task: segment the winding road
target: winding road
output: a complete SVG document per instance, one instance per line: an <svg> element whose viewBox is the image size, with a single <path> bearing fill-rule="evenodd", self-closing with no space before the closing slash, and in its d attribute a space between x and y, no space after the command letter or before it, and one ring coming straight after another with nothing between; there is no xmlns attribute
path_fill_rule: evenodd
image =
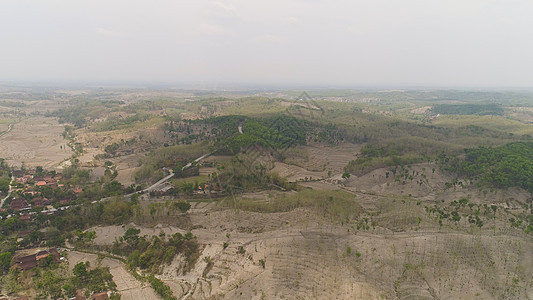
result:
<svg viewBox="0 0 533 300"><path fill-rule="evenodd" d="M172 171L171 173L158 181L152 185L140 191L135 192L130 194L124 195L126 197L130 197L134 194L138 194L140 193L153 191L157 189L161 185L167 181L176 174ZM217 151L212 151L214 152L207 153L195 159L191 162L187 163L186 165L182 167L182 171L190 167L195 163L199 162L213 154L213 153ZM101 198L103 199L93 201L92 203L96 203L109 200L113 197ZM65 206L60 208L59 210L64 210L69 209L73 207L80 206L78 205L72 205L70 206ZM11 192L12 187L10 186L8 196L1 200L0 208L2 206L4 201L8 198ZM243 124L239 122L238 129L239 134L243 134L242 126ZM49 210L44 210L40 213L51 213L59 209L55 209ZM11 123L10 127L7 131L12 129L12 125ZM12 181L15 179L12 177Z"/></svg>
<svg viewBox="0 0 533 300"><path fill-rule="evenodd" d="M161 179L152 185L141 191L135 193L148 192L155 190L161 185L174 176L174 175L173 171L172 173ZM195 159L194 162L199 162L200 161L211 155L215 152L208 153L201 156ZM240 122L238 126L238 130L239 134L243 134L243 122ZM193 162L188 162L183 168L182 166L182 171L192 166ZM130 196L134 193L127 195L125 196Z"/></svg>
<svg viewBox="0 0 533 300"><path fill-rule="evenodd" d="M9 190L7 196L1 199L0 202L0 208L3 207L5 200L9 197L11 193L13 188L12 185L12 184L15 179L16 178L12 175L10 184L9 185Z"/></svg>
<svg viewBox="0 0 533 300"><path fill-rule="evenodd" d="M148 192L152 191L156 189L162 184L174 176L175 173L171 172L172 173L163 178L158 181L152 185L141 191L140 191L136 193L144 192ZM211 152L203 155L195 159L194 162L199 162L200 161L213 154L213 152ZM182 171L192 166L193 162L189 162L184 166L182 167Z"/></svg>

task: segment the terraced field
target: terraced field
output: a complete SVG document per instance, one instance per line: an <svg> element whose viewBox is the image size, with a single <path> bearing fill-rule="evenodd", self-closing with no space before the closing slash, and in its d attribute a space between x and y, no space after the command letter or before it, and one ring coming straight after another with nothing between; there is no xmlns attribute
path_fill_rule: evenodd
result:
<svg viewBox="0 0 533 300"><path fill-rule="evenodd" d="M98 255L74 251L70 251L68 254L69 270L72 270L77 263L87 261L93 266L109 267L111 275L113 276L113 280L117 286L117 292L121 294L121 299L133 300L140 299L160 299L159 297L151 287L145 283L138 280L126 270L124 265L120 262L116 260L108 258L98 259Z"/></svg>
<svg viewBox="0 0 533 300"><path fill-rule="evenodd" d="M195 204L187 217L199 241L203 246L201 256L192 270L183 274L183 259L178 257L170 264L164 267L159 277L171 288L178 299L234 299L238 298L253 299L460 299L524 299L532 295L533 274L531 249L533 241L518 230L496 231L489 227L480 230L465 226L440 226L412 201L399 201L403 198L354 192L354 198L365 210L358 220L332 222L314 211L301 208L285 213L261 213L224 209L216 202ZM144 230L143 234L156 234L160 231L174 231L163 226ZM369 228L357 228L367 217ZM114 231L103 226L102 231ZM421 220L417 222L415 216L420 216Z"/></svg>

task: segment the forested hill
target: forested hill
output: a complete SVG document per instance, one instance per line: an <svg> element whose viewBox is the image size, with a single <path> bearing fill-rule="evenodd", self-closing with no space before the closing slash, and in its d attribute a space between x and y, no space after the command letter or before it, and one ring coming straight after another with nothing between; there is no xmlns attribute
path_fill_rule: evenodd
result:
<svg viewBox="0 0 533 300"><path fill-rule="evenodd" d="M304 145L309 141L314 141L334 145L344 140L344 137L339 129L333 124L319 124L284 114L278 114L264 118L255 118L244 116L235 115L221 116L198 120L187 120L173 122L166 127L180 135L186 134L182 139L189 139L194 138L196 142L205 140L213 143L214 148L222 152L227 150L231 153L236 153L254 144L264 147L276 149L285 148L298 145ZM195 130L194 125L199 125L206 130ZM243 132L238 132L240 126Z"/></svg>
<svg viewBox="0 0 533 300"><path fill-rule="evenodd" d="M498 147L482 147L465 149L465 159L459 159L456 157L448 157L441 153L439 159L445 169L456 172L460 175L470 178L479 180L481 184L499 188L518 187L525 189L533 194L533 142L514 142Z"/></svg>

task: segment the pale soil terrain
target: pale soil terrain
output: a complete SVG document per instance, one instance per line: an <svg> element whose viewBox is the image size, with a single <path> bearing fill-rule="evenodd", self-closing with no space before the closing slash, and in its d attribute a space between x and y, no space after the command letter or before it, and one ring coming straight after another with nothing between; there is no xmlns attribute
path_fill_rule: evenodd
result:
<svg viewBox="0 0 533 300"><path fill-rule="evenodd" d="M371 192L379 194L392 195L392 194L401 195L411 195L415 197L422 198L429 200L435 197L436 193L444 190L445 183L454 180L451 175L441 173L435 164L424 163L410 166L403 169L396 167L396 174L393 173L394 168L390 167L378 169L370 172L362 176L357 176L353 175L345 181L344 186L351 190L365 192ZM398 181L395 176L400 176L400 174L408 174L408 178L401 176Z"/></svg>
<svg viewBox="0 0 533 300"><path fill-rule="evenodd" d="M367 211L364 215L377 223L368 230L357 230L353 222L344 222L319 215L304 208L282 213L258 213L219 208L217 203L201 203L188 213L194 234L203 246L201 256L192 270L183 275L183 260L179 257L163 268L159 277L169 285L178 299L260 299L264 296L268 299L460 299L522 299L533 296L533 256L530 251L533 241L522 233L511 229L477 229L464 224L440 227L411 200L403 203L384 196L356 193L353 200L359 203L371 202L380 213ZM97 244L109 244L124 233L128 226L110 226L93 228L97 233ZM141 235L157 235L161 230L168 234L189 229L158 225L153 228L141 228ZM413 222L414 216L423 216L420 223ZM214 263L211 267L203 260L206 256ZM256 199L266 198L266 194L258 194ZM265 260L265 269L261 265L260 260ZM230 246L223 249L224 241ZM499 224L498 228L505 228L505 224ZM244 253L238 251L242 245Z"/></svg>
<svg viewBox="0 0 533 300"><path fill-rule="evenodd" d="M88 261L92 267L93 266L109 267L111 275L113 276L113 280L117 286L117 292L121 294L121 299L127 300L146 299L161 299L150 286L149 284L139 281L125 269L125 266L117 260L108 258L98 259L99 255L75 251L69 251L68 256L69 270L71 271L77 263Z"/></svg>
<svg viewBox="0 0 533 300"><path fill-rule="evenodd" d="M499 207L517 210L532 196L522 190L516 189L490 191L468 184L446 188L446 183L455 180L453 176L439 171L434 164L415 164L394 174L391 168L382 168L361 176L341 177L344 166L358 154L362 145L345 144L333 147L316 144L290 149L284 162L274 162L271 169L292 181L301 181L311 177L318 181L300 182L302 186L313 189L318 193L325 190L343 190L353 195L353 201L363 212L354 219L333 218L325 211L308 208L298 208L287 212L265 213L227 209L219 198L209 202L192 202L192 207L187 214L179 216L160 216L122 225L92 227L96 234L95 245L110 245L132 227L139 228L142 235L153 236L164 232L166 236L192 231L200 244L200 257L190 271L185 272L185 259L179 255L156 275L169 286L178 299L533 299L533 239L522 230L509 227L508 216L499 211L498 217L488 218L483 228L470 224L465 216L458 222L446 221L439 226L435 216L425 212L424 207L465 198L476 204L495 204ZM43 117L40 122L16 124L12 132L0 138L0 158L8 148L13 155L28 156L36 165L53 166L54 157L59 164L59 144L54 145L48 138L62 135L63 126ZM94 156L102 153L106 145L139 136L149 137L157 128L148 128L140 130L119 130L105 133L81 132L79 137L85 152L79 158L83 166L100 166L109 159L118 170L118 180L125 185L133 183L132 175L138 167L138 161L148 149L134 148L134 154L95 161ZM150 286L135 279L120 261L108 258L99 259L97 255L70 251L68 257L70 271L79 261L90 261L92 266L108 266L123 299L160 299ZM245 193L242 198L267 203L280 192ZM204 161L227 161L228 156L212 156ZM199 170L203 176L217 169L210 167ZM141 204L146 205L163 199L148 199L144 198ZM129 98L142 98L143 92L127 94ZM164 134L152 137L157 142L164 140ZM423 107L411 113L425 113L428 107ZM517 117L524 117L531 112L517 112ZM67 146L64 154L67 159L72 154ZM408 174L396 180L395 175Z"/></svg>
<svg viewBox="0 0 533 300"><path fill-rule="evenodd" d="M288 158L283 162L275 162L272 171L278 173L281 177L286 177L289 182L303 181L307 180L327 179L330 172L332 177L337 177L343 173L343 169L348 162L356 158L355 154L359 152L361 145L349 144L343 144L338 146L311 145L309 146L298 146L293 149L289 149L286 154Z"/></svg>
<svg viewBox="0 0 533 300"><path fill-rule="evenodd" d="M81 166L88 167L93 167L98 165L94 159L95 155L99 155L104 153L103 149L99 148L93 148L87 147L83 149L83 153L77 157L79 161Z"/></svg>
<svg viewBox="0 0 533 300"><path fill-rule="evenodd" d="M134 174L140 166L139 162L151 148L144 143L154 144L158 144L168 140L158 127L153 127L138 129L131 128L105 132L94 132L86 130L80 131L76 140L84 145L83 152L78 158L82 166L88 167L103 166L104 161L111 161L118 172L117 180L124 185L128 186L134 183ZM113 157L94 159L98 155L105 155L105 147L114 143L123 143L133 138L137 141L130 146L124 147L132 151L127 154L122 153Z"/></svg>
<svg viewBox="0 0 533 300"><path fill-rule="evenodd" d="M109 245L122 236L129 227L141 228L141 235L184 233L191 229L201 245L201 255L192 269L184 274L185 259L179 256L161 269L158 277L168 285L178 299L529 299L533 298L533 240L521 230L511 228L503 211L497 218L486 219L487 224L481 229L469 223L465 217L456 223L446 221L441 225L437 224L435 217L424 212L425 207L467 197L473 204L495 204L502 208L517 209L530 197L527 192L517 189L486 191L467 183L446 188L446 183L456 179L451 175L440 171L435 164L427 163L415 164L403 169L381 168L359 177L341 178L342 167L356 155L359 146L344 148L340 146L333 150L314 146L305 148L298 165L276 162L273 169L292 181L303 177L326 178L320 181L301 182L302 186L318 190L343 190L353 194L353 199L364 211L356 220L339 220L310 209L299 208L289 212L265 213L226 209L218 201L192 203L192 207L186 216L158 219L153 227L134 225L95 227L97 245ZM243 198L268 202L275 192L244 193ZM327 177L327 170L332 170L332 177Z"/></svg>
<svg viewBox="0 0 533 300"><path fill-rule="evenodd" d="M145 154L138 153L130 155L117 157L118 158L105 159L104 161L110 160L116 167L117 172L118 170L118 176L115 178L124 185L128 186L134 183L134 176L135 172L139 167L139 160L143 158Z"/></svg>
<svg viewBox="0 0 533 300"><path fill-rule="evenodd" d="M411 110L410 112L414 114L424 114L431 110L432 106L426 106L417 108Z"/></svg>
<svg viewBox="0 0 533 300"><path fill-rule="evenodd" d="M298 166L309 171L318 172L326 172L330 171L334 174L343 173L343 169L348 162L356 158L356 154L360 152L361 145L345 143L344 144L337 146L316 145L302 146L298 146L293 149L288 149L286 163Z"/></svg>
<svg viewBox="0 0 533 300"><path fill-rule="evenodd" d="M507 114L512 118L520 121L526 123L533 123L533 108L531 107L516 107L512 108L506 108L510 111Z"/></svg>
<svg viewBox="0 0 533 300"><path fill-rule="evenodd" d="M134 175L138 168L137 167L133 167L131 168L123 168L121 169L117 168L118 174L116 178L115 179L125 186L130 186L130 185L135 183L134 176Z"/></svg>
<svg viewBox="0 0 533 300"><path fill-rule="evenodd" d="M286 177L289 182L303 181L303 180L311 178L318 179L322 179L327 176L327 172L323 171L321 172L317 172L309 171L301 167L287 164L279 162L274 162L274 168L270 171L277 173L282 177Z"/></svg>
<svg viewBox="0 0 533 300"><path fill-rule="evenodd" d="M344 182L344 186L347 190L365 193L372 193L380 195L401 195L412 196L422 200L433 201L448 200L446 201L457 200L465 197L476 203L499 203L505 207L512 208L526 202L531 197L528 192L520 189L513 188L505 190L495 190L491 192L486 188L481 190L477 187L466 180L460 180L463 184L462 186L458 185L454 187L446 188L446 182L451 182L456 178L450 174L440 171L437 165L430 163L420 163L405 168L411 177L395 180L392 170L395 168L383 168L375 170L359 177L353 175ZM397 175L401 173L401 168L397 168Z"/></svg>
<svg viewBox="0 0 533 300"><path fill-rule="evenodd" d="M107 245L112 244L115 240L124 235L124 234L128 228L136 228L141 230L140 234L141 236L145 235L150 236L154 235L158 235L163 231L167 236L178 232L183 234L186 233L186 229L181 229L174 226L164 226L160 224L157 225L152 228L148 228L136 225L132 223L131 224L120 226L122 225L106 226L99 226L88 229L91 231L95 231L96 235L96 239L94 241L95 244L100 245Z"/></svg>
<svg viewBox="0 0 533 300"><path fill-rule="evenodd" d="M57 121L51 118L37 117L29 119L25 119L15 124L12 130L6 134L0 137L0 156L6 159L10 165L21 167L23 161L27 167L43 166L46 169L53 169L59 166L61 162L67 159L72 155L72 151L67 145L67 141L63 138L62 133L64 129L63 125L58 124Z"/></svg>

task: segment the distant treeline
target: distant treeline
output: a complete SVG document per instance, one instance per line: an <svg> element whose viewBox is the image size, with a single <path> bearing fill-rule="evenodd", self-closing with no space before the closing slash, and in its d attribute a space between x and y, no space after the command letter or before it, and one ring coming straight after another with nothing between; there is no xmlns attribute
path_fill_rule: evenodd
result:
<svg viewBox="0 0 533 300"><path fill-rule="evenodd" d="M458 115L503 115L504 111L501 104L493 103L489 103L487 104L439 104L432 107L432 112L436 114L444 114L449 115L453 114Z"/></svg>
<svg viewBox="0 0 533 300"><path fill-rule="evenodd" d="M51 112L46 116L53 117L57 117L59 123L71 123L77 128L81 128L87 124L89 120L93 120L101 117L124 104L124 101L109 100L111 101L97 100L87 100L78 102L74 105Z"/></svg>
<svg viewBox="0 0 533 300"><path fill-rule="evenodd" d="M20 102L10 101L0 100L0 106L9 107L23 107L26 105L22 102Z"/></svg>

